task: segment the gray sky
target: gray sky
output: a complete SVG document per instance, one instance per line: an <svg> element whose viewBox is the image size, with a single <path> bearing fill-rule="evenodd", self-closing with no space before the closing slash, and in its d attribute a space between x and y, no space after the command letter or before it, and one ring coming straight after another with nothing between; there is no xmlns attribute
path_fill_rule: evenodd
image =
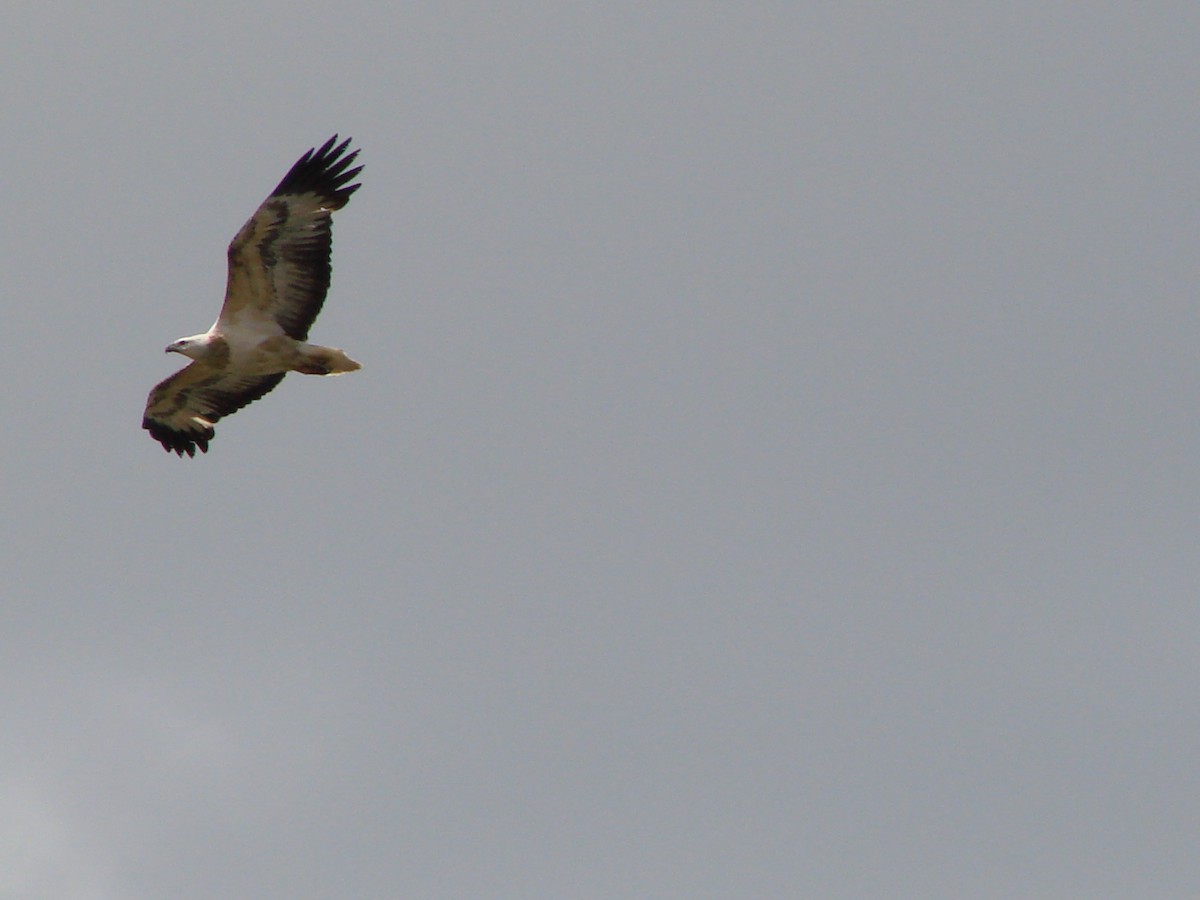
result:
<svg viewBox="0 0 1200 900"><path fill-rule="evenodd" d="M1182 897L1200 894L1197 674L1200 464L1196 235L1200 6L1029 2L802 3L206 4L22 4L7 12L0 42L5 162L2 487L0 897L57 900L272 898ZM365 369L341 379L290 377L269 397L222 422L208 457L169 457L138 427L146 391L180 364L163 346L210 325L223 295L225 244L299 154L337 130L362 146L363 188L336 218L333 290L312 339L346 349Z"/></svg>

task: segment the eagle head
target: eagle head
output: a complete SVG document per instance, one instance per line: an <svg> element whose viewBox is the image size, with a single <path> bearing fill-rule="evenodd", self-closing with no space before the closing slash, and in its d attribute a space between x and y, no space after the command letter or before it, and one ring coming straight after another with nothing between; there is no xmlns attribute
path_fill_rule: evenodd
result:
<svg viewBox="0 0 1200 900"><path fill-rule="evenodd" d="M207 335L197 335L178 339L165 348L166 353L179 353L193 359L199 359L206 354L208 347Z"/></svg>

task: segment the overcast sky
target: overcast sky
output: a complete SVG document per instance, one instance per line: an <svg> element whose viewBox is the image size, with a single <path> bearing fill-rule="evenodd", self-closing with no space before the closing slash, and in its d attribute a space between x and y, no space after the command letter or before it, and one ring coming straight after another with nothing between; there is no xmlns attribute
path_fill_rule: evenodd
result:
<svg viewBox="0 0 1200 900"><path fill-rule="evenodd" d="M1200 895L1200 450L1197 282L1200 8L1193 2L672 2L206 3L14 4L0 33L4 165L0 669L0 897L34 900L345 898L1183 897ZM146 392L183 362L162 348L211 324L224 292L226 243L298 156L336 131L362 147L363 187L335 218L333 288L312 340L343 348L365 368L341 379L291 376L268 397L222 422L207 457L168 456L139 426Z"/></svg>

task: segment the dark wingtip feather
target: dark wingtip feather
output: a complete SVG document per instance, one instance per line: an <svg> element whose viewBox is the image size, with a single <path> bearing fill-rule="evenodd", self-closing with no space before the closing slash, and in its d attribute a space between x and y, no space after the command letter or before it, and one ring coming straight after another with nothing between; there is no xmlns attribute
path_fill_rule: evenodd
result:
<svg viewBox="0 0 1200 900"><path fill-rule="evenodd" d="M159 422L148 418L143 419L143 428L148 431L153 438L160 442L166 452L174 452L181 457L185 454L194 458L197 448L204 454L208 451L209 440L215 436L215 430L211 428L200 434L191 434L171 429Z"/></svg>
<svg viewBox="0 0 1200 900"><path fill-rule="evenodd" d="M345 152L353 140L349 137L339 144L336 133L317 149L310 148L292 167L273 191L271 197L292 194L315 193L337 208L343 207L360 184L346 185L362 171L363 166L348 169L358 156L359 150Z"/></svg>

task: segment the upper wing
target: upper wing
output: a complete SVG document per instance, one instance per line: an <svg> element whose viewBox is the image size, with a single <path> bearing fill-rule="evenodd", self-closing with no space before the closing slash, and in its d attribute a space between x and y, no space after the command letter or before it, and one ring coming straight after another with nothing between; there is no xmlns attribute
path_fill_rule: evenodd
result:
<svg viewBox="0 0 1200 900"><path fill-rule="evenodd" d="M330 283L331 212L343 207L360 184L346 185L362 170L361 166L347 170L359 151L343 155L351 139L335 146L336 134L317 150L305 153L237 234L228 248L229 268L226 297L216 326L222 330L236 329L239 318L265 318L277 324L286 335L303 341L321 308Z"/></svg>
<svg viewBox="0 0 1200 900"><path fill-rule="evenodd" d="M214 424L223 416L228 415L263 396L280 383L286 373L251 376L244 376L215 370L198 362L194 362L154 387L148 398L142 426L169 451L194 456L197 448L206 453L209 441L215 437Z"/></svg>

